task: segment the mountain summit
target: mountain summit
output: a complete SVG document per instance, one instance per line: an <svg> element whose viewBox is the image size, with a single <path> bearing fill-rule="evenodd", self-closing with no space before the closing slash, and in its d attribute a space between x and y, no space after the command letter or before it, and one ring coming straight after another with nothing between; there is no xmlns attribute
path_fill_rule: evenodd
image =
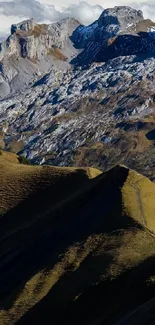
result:
<svg viewBox="0 0 155 325"><path fill-rule="evenodd" d="M109 9L104 10L97 22L87 27L78 27L74 32L72 36L72 40L75 44L75 46L80 47L82 42L81 35L85 38L81 45L85 48L84 49L73 62L73 64L78 64L82 65L87 64L98 61L102 62L112 58L117 57L121 55L131 55L143 53L154 53L155 49L154 42L155 44L155 36L151 35L151 37L148 33L155 24L149 20L144 20L142 11L133 9L129 7L124 6L120 6ZM86 39L84 36L88 35ZM140 34L139 32L145 32Z"/></svg>
<svg viewBox="0 0 155 325"><path fill-rule="evenodd" d="M38 24L34 19L30 19L17 24L11 26L11 36L9 36L7 40L1 43L0 54L0 61L7 57L26 57L30 60L40 60L48 55L50 49L52 54L52 49L64 49L69 37L74 29L80 24L74 19L65 19L58 23L48 25L44 24Z"/></svg>

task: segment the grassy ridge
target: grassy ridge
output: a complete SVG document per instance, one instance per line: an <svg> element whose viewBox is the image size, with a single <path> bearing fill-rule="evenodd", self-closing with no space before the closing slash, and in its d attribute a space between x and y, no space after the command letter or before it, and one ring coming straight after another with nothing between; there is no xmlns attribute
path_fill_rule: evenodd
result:
<svg viewBox="0 0 155 325"><path fill-rule="evenodd" d="M0 158L2 186L2 201L0 225L0 285L1 289L0 298L1 307L0 316L0 324L62 324L62 322L69 324L112 324L120 318L155 295L154 286L154 256L155 252L154 221L155 209L154 205L155 185L146 178L122 166L118 166L104 174L97 170L89 168L84 169L31 166L23 166L7 159L2 154Z"/></svg>
<svg viewBox="0 0 155 325"><path fill-rule="evenodd" d="M67 198L71 192L72 193L80 188L85 183L90 179L95 177L101 173L99 170L91 168L85 168L81 169L75 168L68 168L50 167L46 166L42 167L38 166L29 166L23 165L18 163L18 159L16 155L8 153L3 151L0 157L0 166L1 188L1 199L0 214L4 214L16 206L27 198L33 196L49 189L49 191L53 197L53 202L51 196L51 203L55 204L58 200L59 204L62 196L64 201L66 196ZM70 187L68 189L65 185L69 183ZM63 183L62 187L59 186L62 181ZM58 192L56 196L57 190Z"/></svg>

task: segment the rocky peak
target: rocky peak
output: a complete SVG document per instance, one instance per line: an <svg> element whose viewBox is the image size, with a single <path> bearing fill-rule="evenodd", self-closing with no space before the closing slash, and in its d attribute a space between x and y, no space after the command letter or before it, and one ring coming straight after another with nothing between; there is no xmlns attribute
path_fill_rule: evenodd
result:
<svg viewBox="0 0 155 325"><path fill-rule="evenodd" d="M141 10L138 10L138 11L130 7L126 6L116 6L116 7L104 10L99 19L98 22L99 27L106 27L114 24L119 26L119 30L124 31L132 24L136 24L138 21L143 20L144 20L143 14Z"/></svg>
<svg viewBox="0 0 155 325"><path fill-rule="evenodd" d="M138 11L132 8L125 6L116 6L116 7L104 10L98 20L96 21L92 24L88 26L79 26L74 32L72 36L72 41L74 42L75 46L79 48L83 48L93 40L96 42L100 39L101 41L106 40L113 37L118 33L127 32L131 30L131 27L135 26L139 23L144 21L144 19L142 11L138 10Z"/></svg>
<svg viewBox="0 0 155 325"><path fill-rule="evenodd" d="M11 34L13 34L17 31L19 30L28 32L34 29L34 28L37 24L37 22L32 18L33 19L29 19L21 22L17 24L13 24L11 27Z"/></svg>
<svg viewBox="0 0 155 325"><path fill-rule="evenodd" d="M65 19L58 23L48 25L44 24L37 24L34 19L30 19L17 24L11 26L11 34L6 41L3 41L0 45L0 59L1 61L5 58L11 55L21 57L26 57L31 60L40 60L46 57L47 55L52 54L55 49L59 50L64 48L69 37L73 31L80 24L76 20L72 19Z"/></svg>
<svg viewBox="0 0 155 325"><path fill-rule="evenodd" d="M145 21L143 15L142 11L131 8L127 6L120 6L104 10L97 22L94 23L91 27L91 34L90 31L90 26L81 28L82 29L78 28L74 33L75 43L76 46L78 44L77 40L80 39L80 34L83 35L83 30L88 29L90 33L87 33L88 37L83 43L83 47L84 49L72 63L76 65L86 65L90 63L99 61L103 61L122 55L130 55L138 53L144 53L149 52L153 53L155 49L154 42L154 34L152 39L148 33L150 31L150 27L154 25L152 21ZM143 31L143 35L136 33Z"/></svg>
<svg viewBox="0 0 155 325"><path fill-rule="evenodd" d="M50 71L52 69L65 70L69 68L70 66L69 62L71 58L77 55L77 51L73 46L69 38L72 33L79 25L77 21L69 18L53 24L48 25L46 24L37 24L33 18L11 26L11 35L4 41L0 45L0 98L7 95L12 92L22 89L34 80L36 80L37 76Z"/></svg>

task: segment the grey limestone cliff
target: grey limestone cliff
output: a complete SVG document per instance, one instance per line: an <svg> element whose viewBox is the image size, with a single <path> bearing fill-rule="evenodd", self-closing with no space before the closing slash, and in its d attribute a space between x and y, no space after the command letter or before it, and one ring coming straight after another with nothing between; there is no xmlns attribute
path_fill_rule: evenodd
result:
<svg viewBox="0 0 155 325"><path fill-rule="evenodd" d="M11 35L4 41L0 45L0 97L4 97L9 94L15 91L21 90L36 78L41 75L57 67L58 69L65 69L69 67L69 62L72 57L78 53L73 46L69 38L73 31L78 27L79 23L75 20L69 18L57 23L49 25L43 24L39 24L33 19L27 20L15 25L11 25Z"/></svg>

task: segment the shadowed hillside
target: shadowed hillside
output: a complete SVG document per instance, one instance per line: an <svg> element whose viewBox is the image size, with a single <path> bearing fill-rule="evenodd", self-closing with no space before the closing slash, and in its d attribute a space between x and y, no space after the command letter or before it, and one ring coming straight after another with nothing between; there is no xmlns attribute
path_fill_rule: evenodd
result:
<svg viewBox="0 0 155 325"><path fill-rule="evenodd" d="M154 281L155 277L154 259L155 249L155 239L154 235L155 227L154 219L155 211L154 201L155 197L155 185L146 178L123 166L118 166L103 174L97 170L88 168L82 169L31 166L20 165L15 155L11 157L6 153L2 152L0 159L1 198L0 239L0 303L1 307L0 316L0 324L63 324L114 324L155 295Z"/></svg>

